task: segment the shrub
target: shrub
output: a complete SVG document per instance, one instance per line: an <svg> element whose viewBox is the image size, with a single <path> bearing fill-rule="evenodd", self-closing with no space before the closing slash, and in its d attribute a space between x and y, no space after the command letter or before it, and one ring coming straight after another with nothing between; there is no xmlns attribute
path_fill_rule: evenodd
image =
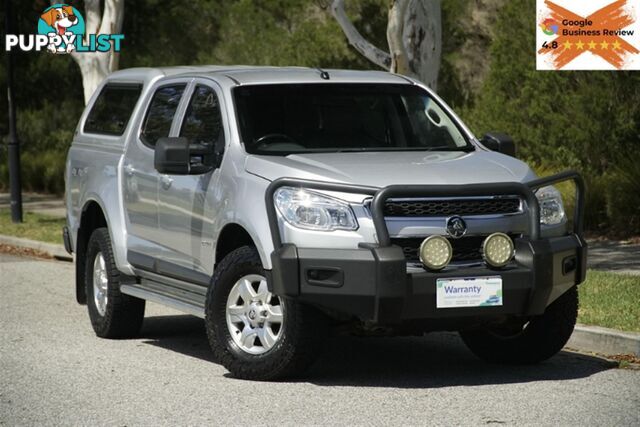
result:
<svg viewBox="0 0 640 427"><path fill-rule="evenodd" d="M613 163L611 169L603 174L587 170L582 172L585 182L586 189L585 212L585 226L586 230L597 233L605 233L615 237L625 238L640 233L640 171L630 159L623 158ZM572 218L575 201L575 189L573 183L563 183L555 186L562 194L567 215ZM561 171L563 168L552 168L539 165L534 165L534 169L539 177L547 176Z"/></svg>
<svg viewBox="0 0 640 427"><path fill-rule="evenodd" d="M616 165L606 178L605 196L607 221L612 231L622 237L627 237L632 234L636 234L640 232L640 170L630 156L619 159Z"/></svg>
<svg viewBox="0 0 640 427"><path fill-rule="evenodd" d="M21 153L21 178L23 191L43 192L47 193L60 194L64 194L64 175L66 156L66 151L56 150L48 150L38 153L29 151ZM7 191L9 187L9 175L6 154L3 154L0 158L0 190Z"/></svg>
<svg viewBox="0 0 640 427"><path fill-rule="evenodd" d="M590 231L635 234L640 234L639 208L640 204L640 172L624 155L636 152L640 123L640 75L622 71L613 73L588 71L541 72L535 70L535 21L530 19L530 12L535 10L535 0L525 0L521 2L508 2L500 10L491 47L491 63L488 75L474 101L461 109L462 116L479 136L491 129L511 134L517 144L521 157L535 164L540 176L566 169L576 169L583 174L587 188L585 226ZM573 205L573 187L560 185L569 207Z"/></svg>

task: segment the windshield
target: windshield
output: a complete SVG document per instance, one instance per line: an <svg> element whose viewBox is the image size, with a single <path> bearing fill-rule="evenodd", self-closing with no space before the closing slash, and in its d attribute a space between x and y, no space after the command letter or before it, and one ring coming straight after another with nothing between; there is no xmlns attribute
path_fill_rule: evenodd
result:
<svg viewBox="0 0 640 427"><path fill-rule="evenodd" d="M474 149L453 120L427 92L417 86L388 84L331 84L287 84L242 86L234 89L234 97L241 136L247 152L252 154L285 155L296 153L367 151L400 151L404 150L427 151L468 151Z"/></svg>

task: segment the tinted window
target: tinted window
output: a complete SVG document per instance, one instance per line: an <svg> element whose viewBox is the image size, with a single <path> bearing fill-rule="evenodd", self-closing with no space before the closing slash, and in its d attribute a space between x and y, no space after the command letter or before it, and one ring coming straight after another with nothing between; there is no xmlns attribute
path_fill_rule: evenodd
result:
<svg viewBox="0 0 640 427"><path fill-rule="evenodd" d="M195 90L187 110L181 127L180 136L188 138L190 144L201 144L210 146L213 157L210 159L212 164L216 167L220 165L223 157L225 142L219 102L214 90L208 87L198 85ZM209 156L202 160L206 162Z"/></svg>
<svg viewBox="0 0 640 427"><path fill-rule="evenodd" d="M220 108L216 94L211 88L204 86L197 86L195 90L185 115L179 136L188 138L190 143L210 144L214 145L219 141L223 141L223 131Z"/></svg>
<svg viewBox="0 0 640 427"><path fill-rule="evenodd" d="M120 85L108 84L102 90L91 110L84 125L84 132L89 133L95 133L113 135L123 135L142 89L142 85Z"/></svg>
<svg viewBox="0 0 640 427"><path fill-rule="evenodd" d="M453 151L473 149L451 116L425 91L413 85L375 84L317 84L248 85L235 88L233 92L242 140L247 152L257 154L286 155L293 153L366 151Z"/></svg>
<svg viewBox="0 0 640 427"><path fill-rule="evenodd" d="M167 86L158 89L153 96L142 128L141 137L142 141L149 145L154 146L159 138L169 136L171 125L185 88L186 84Z"/></svg>

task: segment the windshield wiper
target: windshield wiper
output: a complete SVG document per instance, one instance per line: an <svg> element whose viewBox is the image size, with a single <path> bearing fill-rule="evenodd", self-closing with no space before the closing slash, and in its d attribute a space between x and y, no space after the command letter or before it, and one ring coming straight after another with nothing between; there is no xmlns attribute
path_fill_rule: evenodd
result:
<svg viewBox="0 0 640 427"><path fill-rule="evenodd" d="M466 145L468 146L460 147L443 146L437 147L429 147L424 150L426 151L453 151L470 152L475 151L475 147L472 145Z"/></svg>
<svg viewBox="0 0 640 427"><path fill-rule="evenodd" d="M373 152L396 151L400 152L409 151L453 151L470 152L475 151L474 146L470 145L471 146L457 147L446 146L430 147L376 147L372 148L362 147L357 147L347 148L332 150L327 150L327 152L343 153L356 152Z"/></svg>
<svg viewBox="0 0 640 427"><path fill-rule="evenodd" d="M338 149L334 151L330 151L333 152L339 153L352 152L360 152L371 151L364 147L353 147L355 148L350 148Z"/></svg>

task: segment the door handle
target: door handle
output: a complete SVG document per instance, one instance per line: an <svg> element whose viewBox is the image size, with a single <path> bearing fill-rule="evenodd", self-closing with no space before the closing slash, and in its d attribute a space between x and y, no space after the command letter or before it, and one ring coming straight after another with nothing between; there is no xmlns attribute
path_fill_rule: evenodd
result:
<svg viewBox="0 0 640 427"><path fill-rule="evenodd" d="M160 179L162 186L162 187L164 190L168 190L171 186L173 182L173 179L166 175L162 175Z"/></svg>
<svg viewBox="0 0 640 427"><path fill-rule="evenodd" d="M128 164L124 166L124 171L126 175L126 176L130 177L134 175L135 171L134 167L132 165Z"/></svg>

